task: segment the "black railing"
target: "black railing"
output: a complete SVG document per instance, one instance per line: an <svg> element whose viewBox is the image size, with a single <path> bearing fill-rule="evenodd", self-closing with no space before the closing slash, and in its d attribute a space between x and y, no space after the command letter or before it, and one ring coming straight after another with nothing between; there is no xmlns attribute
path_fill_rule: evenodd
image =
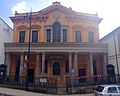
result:
<svg viewBox="0 0 120 96"><path fill-rule="evenodd" d="M52 79L53 78L47 77L30 77L28 81L29 82L28 89L28 90L33 91L41 92L46 93L51 93L56 94L57 92L57 81ZM5 80L0 81L0 86L4 86L3 85L8 87L12 87L20 89L24 89L23 90L25 89L25 85L26 81L25 83L26 77L19 76L21 77L17 78L13 77L15 76L6 76Z"/></svg>
<svg viewBox="0 0 120 96"><path fill-rule="evenodd" d="M88 86L86 87L99 85L108 84L119 84L120 81L120 77L119 79L118 75L96 75L94 76L88 76L74 77L67 77L66 80L66 89L67 93L72 93L73 89L75 91L79 89L80 88L84 87Z"/></svg>
<svg viewBox="0 0 120 96"><path fill-rule="evenodd" d="M77 91L82 88L85 87L94 86L104 84L119 84L120 80L120 77L119 79L118 75L97 75L95 76L90 76L74 77L66 77L66 83L65 81L64 86L66 89L66 93L73 93L73 91ZM33 91L47 93L57 94L57 91L59 91L59 86L57 86L57 80L51 77L29 77L28 90ZM12 87L25 90L25 83L26 77L24 77L20 76L19 78L14 76L6 76L6 78L1 80L0 81L0 86Z"/></svg>

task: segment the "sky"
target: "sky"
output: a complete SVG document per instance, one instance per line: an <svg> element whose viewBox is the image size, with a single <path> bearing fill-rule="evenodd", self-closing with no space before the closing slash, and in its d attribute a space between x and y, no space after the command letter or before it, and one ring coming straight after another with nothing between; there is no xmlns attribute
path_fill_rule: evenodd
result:
<svg viewBox="0 0 120 96"><path fill-rule="evenodd" d="M69 8L71 7L72 9L73 10L77 12L89 13L93 14L98 13L98 17L103 19L99 25L99 34L101 39L103 37L115 29L119 26L120 26L120 10L119 12L120 6L120 0L1 0L0 9L0 18L2 18L12 29L13 27L13 25L10 19L9 18L10 16L14 16L15 11L19 12L17 13L29 12L31 9L32 7L32 11L35 12L39 11L51 5L52 5L53 2L57 1L61 3L61 5L62 5Z"/></svg>

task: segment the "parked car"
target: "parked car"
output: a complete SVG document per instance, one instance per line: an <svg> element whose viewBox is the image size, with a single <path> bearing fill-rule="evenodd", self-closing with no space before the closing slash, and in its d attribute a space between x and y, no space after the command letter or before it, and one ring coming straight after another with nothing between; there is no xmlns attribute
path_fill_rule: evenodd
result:
<svg viewBox="0 0 120 96"><path fill-rule="evenodd" d="M118 85L100 85L95 88L94 89L94 95L92 96L120 96L120 86Z"/></svg>

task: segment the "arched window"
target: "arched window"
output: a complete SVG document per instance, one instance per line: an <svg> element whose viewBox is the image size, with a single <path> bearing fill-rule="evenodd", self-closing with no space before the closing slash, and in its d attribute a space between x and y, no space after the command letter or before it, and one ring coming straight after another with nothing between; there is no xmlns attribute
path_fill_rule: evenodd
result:
<svg viewBox="0 0 120 96"><path fill-rule="evenodd" d="M60 75L60 64L56 62L53 64L53 75Z"/></svg>
<svg viewBox="0 0 120 96"><path fill-rule="evenodd" d="M59 22L55 22L53 25L53 42L61 42L61 26Z"/></svg>

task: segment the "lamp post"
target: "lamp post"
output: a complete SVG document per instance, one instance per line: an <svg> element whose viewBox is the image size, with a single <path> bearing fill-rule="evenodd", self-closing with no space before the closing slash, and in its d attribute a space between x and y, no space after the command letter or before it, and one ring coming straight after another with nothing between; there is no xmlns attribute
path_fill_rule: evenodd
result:
<svg viewBox="0 0 120 96"><path fill-rule="evenodd" d="M32 9L30 13L31 14L26 14L28 15L23 18L29 20L29 35L28 39L29 37L28 45L27 56L26 69L26 77L25 90L28 91L29 77L29 71L30 57L30 46L31 32L31 27L32 13Z"/></svg>
<svg viewBox="0 0 120 96"><path fill-rule="evenodd" d="M119 67L118 62L117 51L116 44L116 40L115 36L117 35L116 31L113 36L114 40L114 46L115 52L115 56L117 68L118 77L119 79Z"/></svg>

